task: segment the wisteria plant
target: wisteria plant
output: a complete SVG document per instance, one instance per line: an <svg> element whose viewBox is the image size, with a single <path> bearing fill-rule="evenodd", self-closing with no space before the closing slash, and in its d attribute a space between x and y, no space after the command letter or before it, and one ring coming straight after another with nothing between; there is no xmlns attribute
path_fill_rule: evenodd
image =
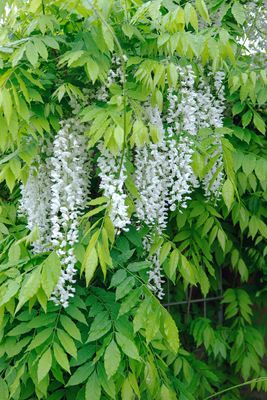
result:
<svg viewBox="0 0 267 400"><path fill-rule="evenodd" d="M264 338L267 326L263 313L267 290L266 244L267 232L266 220L267 154L265 135L267 92L266 61L267 1L199 0L186 1L172 0L2 0L0 4L0 343L0 400L110 400L205 400L212 398L231 400L246 398L248 387L251 391L249 399L267 390L267 370Z"/></svg>

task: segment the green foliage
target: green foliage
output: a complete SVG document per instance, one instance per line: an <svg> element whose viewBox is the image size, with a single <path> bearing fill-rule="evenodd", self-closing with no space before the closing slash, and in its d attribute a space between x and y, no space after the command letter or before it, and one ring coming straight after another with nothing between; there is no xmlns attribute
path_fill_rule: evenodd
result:
<svg viewBox="0 0 267 400"><path fill-rule="evenodd" d="M263 65L252 69L249 55L242 55L242 26L246 24L245 1L197 1L193 2L165 0L88 1L34 0L30 2L4 0L0 5L0 121L1 125L0 150L0 400L62 399L85 400L129 399L156 400L202 400L217 391L253 378L266 377L265 355L266 317L261 315L261 308L266 302L267 285L266 248L267 229L266 221L267 154L265 136L267 80ZM112 98L107 103L97 102L83 109L80 114L81 120L87 123L88 147L95 158L95 145L102 139L106 147L114 154L127 154L125 143L131 148L158 141L160 133L156 126L146 123L142 103L151 97L152 104L164 109L167 86L179 87L176 65L192 64L199 79L203 70L225 69L227 76L226 88L227 106L224 127L217 130L221 138L226 179L222 188L222 198L215 203L206 199L200 189L196 190L187 208L172 212L163 238L155 236L149 257L159 251L159 261L166 277L165 287L167 295L161 304L147 287L150 260L145 259L142 240L148 230L131 228L119 236L108 217L109 200L96 192L80 222L80 240L75 249L79 273L76 285L77 292L67 310L55 306L49 300L61 273L60 260L54 251L33 256L30 245L38 235L37 229L29 232L23 219L17 215L20 181L26 182L30 167L39 153L42 137L52 137L58 131L60 119L69 113L69 98L83 99L83 87L93 91L105 84L114 51L121 60L126 80L121 87L113 83L109 89ZM216 156L207 166L206 161L216 148L212 129L204 129L198 132L199 139L193 157L193 169L201 180L216 162ZM129 211L133 209L133 201L139 194L133 182L131 160L127 158L127 181ZM238 387L232 392L227 392L220 398L227 400L244 398ZM251 390L267 391L267 382L251 382ZM213 24L213 18L218 9L221 13L221 26ZM205 302L192 302L203 297Z"/></svg>

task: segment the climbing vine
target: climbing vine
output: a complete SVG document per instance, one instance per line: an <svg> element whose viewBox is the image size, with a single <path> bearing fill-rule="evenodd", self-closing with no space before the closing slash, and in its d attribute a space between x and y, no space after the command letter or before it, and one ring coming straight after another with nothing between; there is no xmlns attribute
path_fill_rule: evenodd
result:
<svg viewBox="0 0 267 400"><path fill-rule="evenodd" d="M152 0L71 1L53 0L5 1L0 4L0 190L0 400L61 399L89 400L120 399L165 400L169 399L204 400L217 395L224 400L242 399L244 387L261 392L267 391L267 368L264 363L266 322L260 315L266 299L266 197L267 167L265 133L267 89L265 44L266 40L266 2L199 0L194 1Z"/></svg>

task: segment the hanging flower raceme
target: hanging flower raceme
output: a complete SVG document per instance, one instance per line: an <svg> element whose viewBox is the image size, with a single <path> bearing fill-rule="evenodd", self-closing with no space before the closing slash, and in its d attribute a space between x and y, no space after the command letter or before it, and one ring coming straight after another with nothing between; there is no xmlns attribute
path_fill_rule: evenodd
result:
<svg viewBox="0 0 267 400"><path fill-rule="evenodd" d="M166 228L168 212L168 159L168 148L165 141L162 138L158 144L150 144L136 150L135 159L135 168L134 181L140 196L136 201L136 214L138 221L142 222L151 227L157 227L158 232L161 233Z"/></svg>
<svg viewBox="0 0 267 400"><path fill-rule="evenodd" d="M34 254L40 253L51 249L50 214L51 187L50 172L51 166L49 156L50 144L42 146L41 156L37 156L34 163L29 170L29 175L26 184L21 184L21 198L18 213L22 216L26 216L27 220L27 227L32 231L37 228L38 232L37 238L32 245ZM46 156L43 160L41 157Z"/></svg>
<svg viewBox="0 0 267 400"><path fill-rule="evenodd" d="M162 270L159 259L160 249L160 248L152 255L147 257L148 261L151 261L151 267L148 272L148 282L147 286L154 294L156 296L161 300L164 298L164 291L162 286L164 282ZM147 234L143 239L143 245L146 252L149 253L151 249L151 246L153 242L153 237L151 234Z"/></svg>
<svg viewBox="0 0 267 400"><path fill-rule="evenodd" d="M127 228L130 223L130 219L128 215L128 207L126 204L126 200L127 196L124 190L124 188L126 177L126 171L124 155L120 156L114 156L101 142L98 147L101 154L99 157L97 162L99 170L100 183L100 187L103 191L103 195L110 200L110 218L115 228L119 230L127 230Z"/></svg>
<svg viewBox="0 0 267 400"><path fill-rule="evenodd" d="M157 107L152 108L148 106L148 112L150 123L156 125L161 134L160 140L155 144L150 144L136 150L135 159L135 171L134 180L140 196L136 201L136 213L138 220L143 222L149 226L156 227L158 233L161 233L166 228L168 213L168 209L175 210L177 204L185 208L190 197L189 195L192 191L193 185L196 185L196 180L191 165L192 150L190 140L185 136L178 137L180 127L179 122L177 122L179 114L175 108L177 97L173 92L170 100L171 104L166 119L168 122L168 134L165 133L160 113Z"/></svg>
<svg viewBox="0 0 267 400"><path fill-rule="evenodd" d="M80 123L76 118L72 118L61 122L61 128L57 134L53 144L53 155L51 158L51 180L52 184L51 189L52 196L51 201L51 236L52 244L60 258L63 267L60 279L52 295L51 299L57 304L62 304L64 308L68 306L69 298L73 297L75 290L74 286L76 269L75 270L76 259L74 252L74 246L78 239L78 219L80 212L85 206L86 201L88 197L88 191L90 179L90 171L86 149L86 140L84 136L84 125Z"/></svg>

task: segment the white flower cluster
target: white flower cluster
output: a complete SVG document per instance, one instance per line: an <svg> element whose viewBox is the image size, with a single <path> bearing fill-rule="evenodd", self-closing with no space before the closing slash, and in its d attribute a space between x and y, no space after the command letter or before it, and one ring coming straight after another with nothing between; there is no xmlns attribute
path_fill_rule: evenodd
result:
<svg viewBox="0 0 267 400"><path fill-rule="evenodd" d="M150 257L149 259L152 263L152 267L148 272L149 277L148 282L148 288L161 300L163 299L165 294L164 293L162 285L164 282L163 276L159 260L159 251L158 249L157 253Z"/></svg>
<svg viewBox="0 0 267 400"><path fill-rule="evenodd" d="M128 215L128 207L125 202L127 196L124 191L124 186L126 178L126 172L124 156L114 156L108 149L104 147L103 143L100 143L99 148L101 154L98 159L97 164L99 168L100 187L103 191L103 195L109 199L110 199L110 218L115 228L119 230L127 230L127 227L130 223L130 219Z"/></svg>
<svg viewBox="0 0 267 400"><path fill-rule="evenodd" d="M149 226L154 227L156 226L159 233L160 233L166 228L168 212L168 199L169 195L168 190L168 172L169 168L168 159L168 148L164 139L162 139L158 144L150 144L136 150L135 159L135 166L134 181L140 196L136 201L136 215L139 221L145 223Z"/></svg>
<svg viewBox="0 0 267 400"><path fill-rule="evenodd" d="M175 93L174 87L169 88L168 91L167 97L169 104L168 113L167 111L166 121L168 125L167 131L170 136L180 135L182 132L186 132L193 136L196 135L198 129L197 122L198 109L197 100L197 94L194 86L195 82L195 75L192 66L190 65L184 68L177 67L180 82L179 93Z"/></svg>
<svg viewBox="0 0 267 400"><path fill-rule="evenodd" d="M51 158L51 180L52 184L51 189L51 241L64 267L61 272L61 276L51 298L57 304L62 304L64 308L68 306L69 298L74 296L75 288L72 286L75 282L75 268L76 260L73 247L78 240L78 218L81 210L85 207L85 203L88 196L89 180L88 156L86 152L86 140L83 134L84 130L84 125L80 123L75 117L61 122L61 128L55 138L53 145L53 155Z"/></svg>
<svg viewBox="0 0 267 400"><path fill-rule="evenodd" d="M90 165L86 150L87 144L84 134L85 126L75 117L61 122L61 128L55 137L52 144L43 145L41 154L36 161L37 167L33 165L30 169L29 177L26 186L22 185L21 190L22 196L19 213L27 216L29 229L33 230L36 225L39 232L39 237L33 244L34 253L55 249L61 261L63 267L60 278L50 299L66 308L69 302L69 298L73 296L75 291L72 285L75 281L74 277L76 272L75 268L76 260L74 253L74 246L78 239L78 218L88 198L90 179ZM73 98L70 102L74 116L80 112L81 105ZM41 158L44 153L46 157L44 162Z"/></svg>
<svg viewBox="0 0 267 400"><path fill-rule="evenodd" d="M162 136L158 143L154 144L152 143L136 150L135 159L135 169L134 180L140 196L136 201L136 214L139 221L145 222L148 226L155 227L160 234L166 228L168 213L168 209L175 210L177 203L182 207L186 207L193 186L196 186L196 180L191 165L191 159L193 151L189 140L184 136L179 143L174 137L176 126L176 121L174 117L176 112L171 106L169 109L168 118L169 126L169 132L170 138L166 138L160 113L157 107L152 108L148 107L148 114L150 119L150 123L156 125Z"/></svg>
<svg viewBox="0 0 267 400"><path fill-rule="evenodd" d="M158 143L146 145L136 150L135 159L135 168L134 181L141 197L136 200L136 214L139 221L145 222L148 226L156 227L159 234L166 228L168 209L175 210L178 203L181 208L186 207L193 189L200 185L191 167L194 144L199 140L197 133L200 128L219 128L223 126L224 98L224 87L223 83L224 73L218 71L214 76L214 95L209 85L201 77L197 89L195 85L195 74L191 66L183 67L177 67L179 75L180 86L179 91L169 88L167 95L169 105L166 114L162 117L157 107L146 106L149 123L156 126L161 133L161 138ZM215 136L214 141L217 147L216 151L210 158L215 157L216 161L202 182L206 196L218 198L223 179L222 162L222 151L219 138ZM163 119L166 124L166 132L164 131Z"/></svg>
<svg viewBox="0 0 267 400"><path fill-rule="evenodd" d="M25 185L21 184L21 198L18 212L19 214L27 217L27 228L32 231L37 228L38 232L38 238L33 243L33 252L37 254L49 250L51 241L50 232L50 182L49 169L48 169L45 161L41 161L39 157L36 161L39 163L38 167L34 166L34 165L30 167L28 179Z"/></svg>
<svg viewBox="0 0 267 400"><path fill-rule="evenodd" d="M170 210L172 211L176 210L177 202L181 208L186 208L188 202L191 198L190 194L192 193L193 189L199 186L199 185L191 165L193 152L192 146L192 142L186 137L182 137L178 143L174 140L169 141L168 145L169 151L168 150L169 173L169 198L168 202L170 206Z"/></svg>
<svg viewBox="0 0 267 400"><path fill-rule="evenodd" d="M150 260L152 264L152 266L148 272L148 288L161 300L163 299L165 294L164 293L162 285L164 282L162 271L162 269L160 265L159 259L160 247L156 252L156 253L149 257L148 258L149 262ZM151 235L147 234L143 239L143 243L145 250L149 253L151 247L152 239Z"/></svg>

